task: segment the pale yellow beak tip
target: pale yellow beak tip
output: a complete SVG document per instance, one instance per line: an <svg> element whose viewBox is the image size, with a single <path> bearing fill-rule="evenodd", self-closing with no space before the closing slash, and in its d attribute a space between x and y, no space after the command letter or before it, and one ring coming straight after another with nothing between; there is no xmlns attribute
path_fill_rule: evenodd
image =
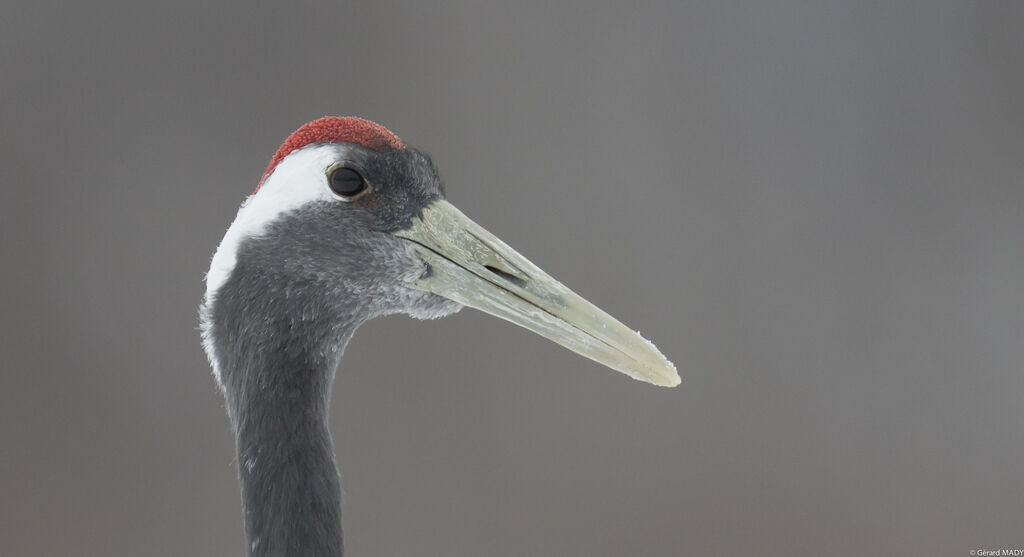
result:
<svg viewBox="0 0 1024 557"><path fill-rule="evenodd" d="M681 378L677 373L667 378L665 382L660 385L666 387L673 388L677 386L681 383Z"/></svg>
<svg viewBox="0 0 1024 557"><path fill-rule="evenodd" d="M672 363L665 360L663 365L656 367L642 377L636 377L639 379L657 386L672 388L678 386L681 382L681 378Z"/></svg>
<svg viewBox="0 0 1024 557"><path fill-rule="evenodd" d="M664 356L658 348L649 340L642 336L639 331L635 331L635 339L639 339L641 347L640 351L644 353L637 359L637 369L641 371L641 374L627 373L638 379L657 386L673 388L681 384L681 378L674 364Z"/></svg>

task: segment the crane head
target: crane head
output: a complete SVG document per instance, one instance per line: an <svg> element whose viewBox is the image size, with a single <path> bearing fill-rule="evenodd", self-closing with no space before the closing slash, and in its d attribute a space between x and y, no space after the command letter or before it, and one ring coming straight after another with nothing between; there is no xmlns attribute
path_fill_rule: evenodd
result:
<svg viewBox="0 0 1024 557"><path fill-rule="evenodd" d="M369 318L400 312L419 318L442 317L467 305L520 325L585 356L636 379L663 386L676 386L680 380L674 366L647 340L567 288L447 202L442 182L430 156L409 146L384 127L359 117L325 117L304 125L290 135L274 155L255 192L243 204L212 259L202 311L204 344L218 374L217 328L213 325L220 305L256 309L274 307L278 313L265 311L266 326L323 321L328 331L332 321L348 320L351 330ZM233 304L220 303L221 298L233 298Z"/></svg>

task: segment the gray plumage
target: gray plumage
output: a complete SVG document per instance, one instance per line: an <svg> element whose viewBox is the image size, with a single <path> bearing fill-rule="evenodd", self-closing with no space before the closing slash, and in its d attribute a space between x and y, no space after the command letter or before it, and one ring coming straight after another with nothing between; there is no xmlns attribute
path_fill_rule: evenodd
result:
<svg viewBox="0 0 1024 557"><path fill-rule="evenodd" d="M413 150L385 153L356 148L354 156L382 201L374 207L338 202L317 202L277 219L262 236L245 240L239 247L236 266L215 297L202 306L204 333L214 339L214 353L236 439L246 529L252 556L330 556L342 554L340 492L327 420L331 381L345 346L358 326L371 318L402 312L418 318L435 318L457 311L461 305L436 295L404 287L404 283L431 272L407 243L389 233L407 226L423 206L444 195L440 180L428 157Z"/></svg>

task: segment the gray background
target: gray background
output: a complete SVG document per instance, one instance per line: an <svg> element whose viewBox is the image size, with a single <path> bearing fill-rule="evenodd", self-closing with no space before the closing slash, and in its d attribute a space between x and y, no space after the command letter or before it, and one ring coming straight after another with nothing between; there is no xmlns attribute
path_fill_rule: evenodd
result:
<svg viewBox="0 0 1024 557"><path fill-rule="evenodd" d="M518 328L471 310L435 323L392 317L367 324L352 341L335 384L331 423L342 471L350 555L940 555L967 556L970 549L1024 547L1024 78L1024 4L1018 2L793 4L600 6L590 3L535 7L506 2L424 6L207 3L18 3L0 17L0 188L3 308L0 314L0 554L7 555L131 556L238 555L244 552L232 436L198 339L196 314L209 257L276 147L298 125L325 114L359 115L381 122L437 159L456 205L574 289L649 336L679 367L685 382L673 391L638 384Z"/></svg>

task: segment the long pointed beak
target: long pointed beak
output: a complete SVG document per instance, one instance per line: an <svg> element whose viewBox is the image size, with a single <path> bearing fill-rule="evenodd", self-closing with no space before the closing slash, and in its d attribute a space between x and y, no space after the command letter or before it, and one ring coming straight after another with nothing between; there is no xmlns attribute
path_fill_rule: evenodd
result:
<svg viewBox="0 0 1024 557"><path fill-rule="evenodd" d="M639 380L662 386L673 387L679 384L680 378L673 364L666 359L653 344L557 281L467 217L447 201L439 200L426 207L410 228L395 234L415 243L421 256L432 268L433 273L407 286L430 292L507 320L533 331L580 354Z"/></svg>

